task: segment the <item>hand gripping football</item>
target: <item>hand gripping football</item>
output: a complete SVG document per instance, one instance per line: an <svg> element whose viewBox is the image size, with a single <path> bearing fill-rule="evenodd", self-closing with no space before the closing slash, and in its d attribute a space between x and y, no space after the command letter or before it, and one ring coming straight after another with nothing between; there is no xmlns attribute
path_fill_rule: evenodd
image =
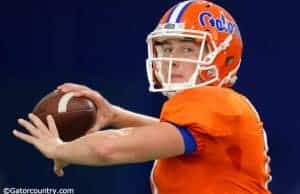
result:
<svg viewBox="0 0 300 194"><path fill-rule="evenodd" d="M59 134L60 138L64 141L70 141L84 135L94 124L96 120L96 114L97 110L95 105L90 99L83 97L74 97L74 94L71 92L67 93L63 93L57 90L50 93L41 99L38 103L33 109L33 113L37 116L47 125L46 119L47 115L51 114L55 121Z"/></svg>

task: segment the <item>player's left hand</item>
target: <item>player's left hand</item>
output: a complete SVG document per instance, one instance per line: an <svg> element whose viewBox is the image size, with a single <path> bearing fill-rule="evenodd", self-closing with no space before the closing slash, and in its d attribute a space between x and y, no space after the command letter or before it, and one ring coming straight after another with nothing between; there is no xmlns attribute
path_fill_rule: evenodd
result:
<svg viewBox="0 0 300 194"><path fill-rule="evenodd" d="M56 152L59 146L63 144L64 143L59 137L55 122L52 116L48 115L47 118L47 122L48 128L38 117L31 113L30 115L29 113L29 121L22 119L18 119L18 123L26 129L29 133L29 134L24 133L16 130L13 130L13 134L18 138L30 144L31 144L41 152L46 158L55 160L56 158ZM61 166L65 166L63 165L58 165Z"/></svg>

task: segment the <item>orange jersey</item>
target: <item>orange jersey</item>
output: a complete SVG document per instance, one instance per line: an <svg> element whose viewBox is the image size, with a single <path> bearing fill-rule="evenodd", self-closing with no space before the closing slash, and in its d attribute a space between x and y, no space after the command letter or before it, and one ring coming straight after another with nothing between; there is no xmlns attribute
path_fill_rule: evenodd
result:
<svg viewBox="0 0 300 194"><path fill-rule="evenodd" d="M154 164L151 177L153 194L262 194L269 194L270 192L267 188L267 184L271 178L268 164L267 147L264 130L258 114L248 100L243 96L230 89L210 86L184 90L170 98L163 106L161 114L161 121L166 121L187 128L192 135L197 145L196 151L190 154L183 155L176 157L158 160Z"/></svg>

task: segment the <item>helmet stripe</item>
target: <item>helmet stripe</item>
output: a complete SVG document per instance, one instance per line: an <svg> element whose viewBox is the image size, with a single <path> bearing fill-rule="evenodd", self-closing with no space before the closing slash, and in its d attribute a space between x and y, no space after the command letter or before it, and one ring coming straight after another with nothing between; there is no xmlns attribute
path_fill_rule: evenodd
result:
<svg viewBox="0 0 300 194"><path fill-rule="evenodd" d="M180 21L180 17L181 17L184 11L185 11L189 4L193 3L192 2L191 0L187 1L185 1L181 3L178 4L175 8L176 9L173 9L170 15L168 20L166 21L169 23L176 23Z"/></svg>
<svg viewBox="0 0 300 194"><path fill-rule="evenodd" d="M176 7L177 6L173 6L171 9L171 10L167 18L166 23L168 23L171 17L171 16L173 13Z"/></svg>
<svg viewBox="0 0 300 194"><path fill-rule="evenodd" d="M186 4L180 12L176 20L176 23L179 23L183 14L189 5L193 3L192 2L188 2L190 3Z"/></svg>

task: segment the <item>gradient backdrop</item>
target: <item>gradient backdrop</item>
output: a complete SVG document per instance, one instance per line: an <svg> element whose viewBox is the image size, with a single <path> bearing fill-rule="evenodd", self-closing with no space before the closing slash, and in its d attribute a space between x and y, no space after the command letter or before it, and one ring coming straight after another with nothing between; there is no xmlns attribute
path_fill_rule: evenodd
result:
<svg viewBox="0 0 300 194"><path fill-rule="evenodd" d="M66 169L64 178L56 177L52 172L52 162L45 159L31 146L19 141L11 135L11 130L17 127L16 118L25 117L39 99L60 84L64 82L75 82L87 85L100 91L113 103L137 112L158 116L164 98L159 94L148 93L145 66L146 50L145 37L154 27L165 10L178 1L164 0L145 1L141 0L117 0L113 1L79 0L45 0L41 1L25 0L0 0L0 7L0 95L1 122L0 127L0 187L33 187L74 188L76 194L149 194L149 173L152 163L94 168L90 167L72 166ZM262 116L269 140L273 180L270 185L274 194L300 194L299 161L299 137L300 133L299 114L299 92L298 61L300 40L299 35L299 19L297 6L279 1L251 1L215 0L221 5L225 6L232 14L238 22L245 44L244 57L239 74L239 80L235 88L249 97Z"/></svg>

